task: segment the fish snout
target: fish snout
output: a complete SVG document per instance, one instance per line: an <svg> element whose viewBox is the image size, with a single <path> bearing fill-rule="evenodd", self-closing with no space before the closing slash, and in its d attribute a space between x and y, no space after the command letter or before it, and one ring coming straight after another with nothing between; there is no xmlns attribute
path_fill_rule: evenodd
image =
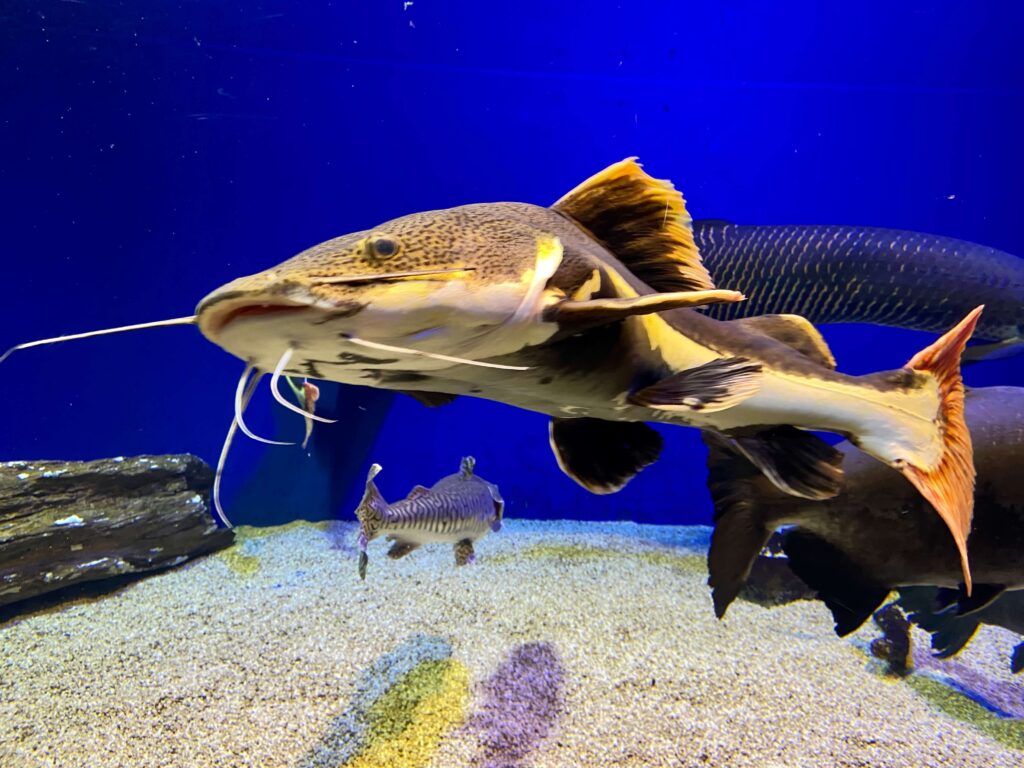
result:
<svg viewBox="0 0 1024 768"><path fill-rule="evenodd" d="M219 288L202 299L196 310L197 322L200 330L208 339L215 340L228 325L240 319L269 319L304 311L318 310L336 317L343 317L355 314L365 308L363 303L351 298L328 299L313 294L305 284L290 279L277 279L271 272L238 279Z"/></svg>

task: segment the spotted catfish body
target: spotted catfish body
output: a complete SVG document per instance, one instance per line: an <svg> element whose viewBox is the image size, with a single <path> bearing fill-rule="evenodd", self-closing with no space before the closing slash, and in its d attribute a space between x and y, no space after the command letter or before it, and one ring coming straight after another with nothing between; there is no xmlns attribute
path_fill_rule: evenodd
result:
<svg viewBox="0 0 1024 768"><path fill-rule="evenodd" d="M360 551L359 574L364 579L368 560L366 549L369 542L382 535L393 543L387 555L394 559L403 557L424 544L443 542L454 544L456 565L461 566L474 560L474 542L490 531L499 531L502 522L504 503L497 486L474 474L475 460L466 456L462 461L460 472L441 479L430 488L416 486L404 500L391 504L386 502L373 482L381 467L375 463L370 469L363 498L355 513L360 524Z"/></svg>
<svg viewBox="0 0 1024 768"><path fill-rule="evenodd" d="M549 208L522 203L488 203L414 214L320 244L269 270L231 282L204 298L196 312L200 329L211 340L258 369L411 392L433 404L464 394L491 399L552 416L549 438L561 469L594 493L614 492L659 455L662 438L644 422L657 421L694 426L725 434L778 486L788 493L818 499L836 494L841 477L840 456L825 442L800 429L819 429L848 435L873 456L903 471L948 523L967 567L965 542L971 515L973 472L969 436L963 424L959 356L980 314L980 308L901 369L857 378L838 373L823 338L803 317L783 316L720 322L690 308L744 298L738 292L716 289L696 250L683 198L668 182L652 179L630 158L590 178Z"/></svg>
<svg viewBox="0 0 1024 768"><path fill-rule="evenodd" d="M986 306L966 355L967 359L1000 356L1024 350L1024 259L980 244L938 235L884 228L824 225L744 225L712 220L694 221L694 236L705 264L718 282L750 295L748 302L710 306L707 313L722 320L772 313L796 313L815 323L867 323L938 332L949 327L979 303Z"/></svg>

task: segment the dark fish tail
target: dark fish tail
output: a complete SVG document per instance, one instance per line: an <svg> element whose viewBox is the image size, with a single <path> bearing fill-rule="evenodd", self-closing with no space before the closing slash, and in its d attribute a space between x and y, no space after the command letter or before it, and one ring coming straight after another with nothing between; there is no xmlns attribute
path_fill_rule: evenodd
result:
<svg viewBox="0 0 1024 768"><path fill-rule="evenodd" d="M860 322L932 331L946 330L978 304L986 304L986 312L977 329L977 340L1002 343L988 346L993 354L1005 353L1018 344L1024 346L1024 260L995 249L958 239L900 230L852 226L742 225L707 220L694 222L694 237L705 264L719 287L740 291L747 296L746 302L710 305L706 311L718 320L780 313L801 315L816 324Z"/></svg>
<svg viewBox="0 0 1024 768"><path fill-rule="evenodd" d="M365 579L368 558L366 550L369 541L376 537L384 524L388 509L388 505L374 483L374 478L381 470L381 465L373 464L368 473L363 497L355 512L360 525L359 548L360 548L359 573L361 579Z"/></svg>

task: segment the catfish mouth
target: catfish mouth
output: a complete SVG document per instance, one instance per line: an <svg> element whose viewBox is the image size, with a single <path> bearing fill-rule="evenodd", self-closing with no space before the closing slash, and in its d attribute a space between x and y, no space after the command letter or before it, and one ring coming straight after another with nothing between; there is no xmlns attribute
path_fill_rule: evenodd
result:
<svg viewBox="0 0 1024 768"><path fill-rule="evenodd" d="M238 300L232 301L226 298L208 305L200 307L197 313L201 331L210 338L217 336L230 324L236 320L275 315L279 316L313 309L310 305L297 302L279 301L257 302Z"/></svg>

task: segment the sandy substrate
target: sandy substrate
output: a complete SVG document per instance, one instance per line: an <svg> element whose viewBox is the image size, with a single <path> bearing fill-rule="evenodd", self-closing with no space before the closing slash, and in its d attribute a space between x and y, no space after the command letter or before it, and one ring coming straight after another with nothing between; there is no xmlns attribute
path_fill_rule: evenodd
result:
<svg viewBox="0 0 1024 768"><path fill-rule="evenodd" d="M943 668L933 666L908 681L885 678L862 648L876 633L866 627L852 641L835 638L827 611L818 603L803 602L771 610L738 602L721 623L713 617L703 561L706 529L508 521L503 531L478 543L476 564L455 570L449 547L427 547L398 562L386 559L382 542L372 544L367 582L357 580L352 527L333 532L307 524L247 534L230 551L135 583L115 593L16 618L0 628L0 767L255 766L262 768L321 766L748 766L1022 766L1022 723L987 711L948 685ZM1024 702L1024 680L1009 674L1008 656L1015 639L1008 633L987 628L957 662L961 685L988 688L990 700Z"/></svg>

